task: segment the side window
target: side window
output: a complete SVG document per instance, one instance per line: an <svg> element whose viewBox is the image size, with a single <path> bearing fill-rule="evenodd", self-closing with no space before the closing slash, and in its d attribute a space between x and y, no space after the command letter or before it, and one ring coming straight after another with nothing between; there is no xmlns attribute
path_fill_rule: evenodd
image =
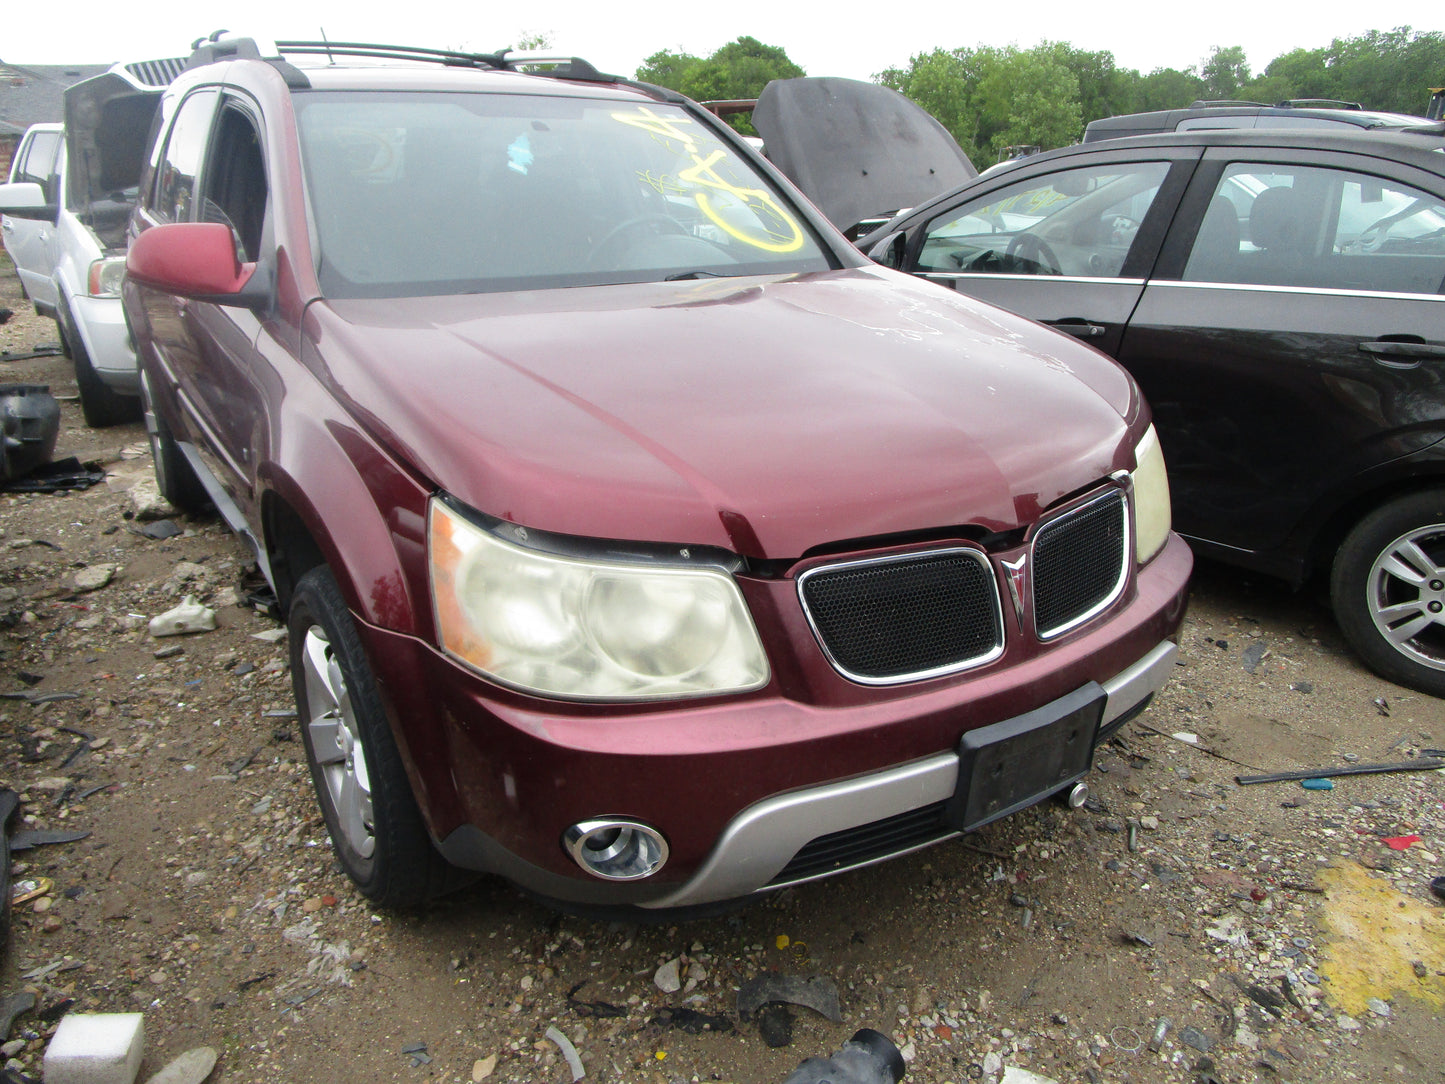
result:
<svg viewBox="0 0 1445 1084"><path fill-rule="evenodd" d="M182 103L171 128L157 172L152 208L161 221L174 222L191 220L195 185L205 149L218 94L213 90L203 90L193 94Z"/></svg>
<svg viewBox="0 0 1445 1084"><path fill-rule="evenodd" d="M916 270L947 273L974 272L1013 274L1047 274L1110 278L1119 276L1135 237L1169 170L1166 162L1111 164L1067 170L1017 183L945 213L928 224Z"/></svg>
<svg viewBox="0 0 1445 1084"><path fill-rule="evenodd" d="M34 134L22 155L16 162L14 181L41 184L47 203L55 197L52 189L61 134L56 132L42 131Z"/></svg>
<svg viewBox="0 0 1445 1084"><path fill-rule="evenodd" d="M268 194L265 166L259 134L251 117L237 105L229 103L222 108L203 181L203 199L200 218L205 221L226 223L235 232L242 255L248 261L256 260L259 252Z"/></svg>
<svg viewBox="0 0 1445 1084"><path fill-rule="evenodd" d="M1445 200L1403 184L1366 174L1316 167L1233 163L1225 169L1203 219L1183 275L1184 280L1380 292L1437 294L1445 284Z"/></svg>

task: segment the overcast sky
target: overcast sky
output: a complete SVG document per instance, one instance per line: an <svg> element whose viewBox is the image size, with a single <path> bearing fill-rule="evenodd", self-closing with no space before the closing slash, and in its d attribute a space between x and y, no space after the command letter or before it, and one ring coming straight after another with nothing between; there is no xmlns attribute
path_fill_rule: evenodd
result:
<svg viewBox="0 0 1445 1084"><path fill-rule="evenodd" d="M867 79L887 67L905 65L911 55L940 47L1016 44L1027 48L1046 38L1089 50L1110 50L1119 66L1147 72L1158 67L1186 68L1200 63L1214 45L1242 45L1255 72L1286 50L1326 46L1332 39L1409 24L1418 30L1439 30L1441 21L1433 4L1390 0L1377 4L1325 0L1307 5L1220 0L1204 6L1156 0L1038 0L999 4L905 0L869 4L840 0L831 3L709 4L619 4L585 0L538 0L509 4L378 4L355 0L247 0L243 4L170 6L164 19L139 15L147 6L71 0L58 5L8 0L0 20L0 61L16 64L98 63L187 54L192 38L219 28L269 38L328 38L486 51L506 46L524 35L549 34L556 49L584 57L600 69L630 76L645 57L662 49L704 55L744 33L782 48L809 74ZM172 38L158 31L162 23L183 28Z"/></svg>

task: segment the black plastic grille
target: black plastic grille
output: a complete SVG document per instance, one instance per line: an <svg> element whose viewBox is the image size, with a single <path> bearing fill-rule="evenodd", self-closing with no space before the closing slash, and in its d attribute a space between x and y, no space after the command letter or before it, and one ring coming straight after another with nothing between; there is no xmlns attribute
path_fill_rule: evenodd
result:
<svg viewBox="0 0 1445 1084"><path fill-rule="evenodd" d="M1033 544L1035 626L1041 638L1057 633L1107 601L1123 586L1126 569L1126 504L1122 492L1112 492L1046 524L1038 532Z"/></svg>
<svg viewBox="0 0 1445 1084"><path fill-rule="evenodd" d="M153 87L166 87L184 71L187 61L183 58L168 58L156 60L129 62L124 67L143 84Z"/></svg>
<svg viewBox="0 0 1445 1084"><path fill-rule="evenodd" d="M955 833L943 820L946 802L939 802L877 821L816 838L804 846L769 884L785 884L822 876L839 870L902 853L945 838Z"/></svg>
<svg viewBox="0 0 1445 1084"><path fill-rule="evenodd" d="M863 680L888 681L956 667L990 656L1003 645L996 583L989 563L979 555L955 550L922 554L900 559L847 565L808 574L801 583L802 597L818 637L840 671Z"/></svg>

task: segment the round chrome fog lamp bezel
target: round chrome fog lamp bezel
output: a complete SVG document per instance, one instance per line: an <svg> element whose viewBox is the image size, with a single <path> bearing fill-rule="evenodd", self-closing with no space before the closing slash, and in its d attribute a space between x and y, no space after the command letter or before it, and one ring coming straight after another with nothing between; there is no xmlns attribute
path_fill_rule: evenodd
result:
<svg viewBox="0 0 1445 1084"><path fill-rule="evenodd" d="M563 835L563 845L572 858L586 872L601 879L615 881L633 881L651 876L663 867L669 856L668 842L660 832L641 822L622 818L598 818L574 824Z"/></svg>

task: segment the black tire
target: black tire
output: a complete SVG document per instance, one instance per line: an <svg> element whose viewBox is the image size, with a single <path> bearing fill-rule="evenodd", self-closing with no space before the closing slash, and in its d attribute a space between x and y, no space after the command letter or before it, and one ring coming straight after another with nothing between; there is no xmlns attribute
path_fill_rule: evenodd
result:
<svg viewBox="0 0 1445 1084"><path fill-rule="evenodd" d="M1391 500L1362 519L1349 533L1336 555L1331 575L1331 599L1337 622L1350 645L1373 671L1397 683L1438 696L1445 696L1445 490L1431 490Z"/></svg>
<svg viewBox="0 0 1445 1084"><path fill-rule="evenodd" d="M292 676L300 726L313 781L338 860L363 894L379 905L401 907L418 905L458 885L460 879L433 845L419 811L350 614L331 571L322 565L302 575L293 595L288 622Z"/></svg>
<svg viewBox="0 0 1445 1084"><path fill-rule="evenodd" d="M141 407L139 398L117 392L104 382L94 368L85 346L67 309L61 306L62 315L58 322L65 347L74 364L81 408L86 424L93 428L104 428L141 419Z"/></svg>
<svg viewBox="0 0 1445 1084"><path fill-rule="evenodd" d="M211 504L209 495L189 462L178 446L165 423L155 409L147 378L142 374L140 399L158 490L167 501L182 512L194 514L207 510Z"/></svg>

